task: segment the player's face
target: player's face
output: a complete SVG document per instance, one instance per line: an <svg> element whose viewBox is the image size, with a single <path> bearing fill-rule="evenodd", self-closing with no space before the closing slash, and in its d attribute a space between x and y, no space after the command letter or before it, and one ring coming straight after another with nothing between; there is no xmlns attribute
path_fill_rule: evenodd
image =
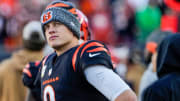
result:
<svg viewBox="0 0 180 101"><path fill-rule="evenodd" d="M71 31L63 24L62 24L59 22L58 22L53 21L49 23L44 26L45 30L45 33L48 44L53 48L56 49L62 48L63 46L69 44L67 43L71 43L72 39L75 37Z"/></svg>

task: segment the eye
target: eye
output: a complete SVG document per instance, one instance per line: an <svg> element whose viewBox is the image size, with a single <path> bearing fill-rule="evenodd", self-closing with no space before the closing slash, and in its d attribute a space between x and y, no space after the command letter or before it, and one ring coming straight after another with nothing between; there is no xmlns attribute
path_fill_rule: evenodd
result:
<svg viewBox="0 0 180 101"><path fill-rule="evenodd" d="M55 26L63 25L59 22L55 22L55 24L54 22Z"/></svg>
<svg viewBox="0 0 180 101"><path fill-rule="evenodd" d="M45 26L44 24L44 28L46 31L49 27L49 25L47 23Z"/></svg>

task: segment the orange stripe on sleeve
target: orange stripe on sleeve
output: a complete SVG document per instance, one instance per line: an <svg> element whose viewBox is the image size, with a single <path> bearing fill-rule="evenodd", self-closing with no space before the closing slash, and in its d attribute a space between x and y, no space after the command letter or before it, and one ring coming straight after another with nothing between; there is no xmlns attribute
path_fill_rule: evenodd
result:
<svg viewBox="0 0 180 101"><path fill-rule="evenodd" d="M53 7L69 7L69 5L62 3L56 3L58 4L50 5L47 7L46 6L46 10Z"/></svg>
<svg viewBox="0 0 180 101"><path fill-rule="evenodd" d="M29 77L32 77L32 75L30 71L28 69L24 68L23 71L23 73L27 74Z"/></svg>
<svg viewBox="0 0 180 101"><path fill-rule="evenodd" d="M104 51L108 54L110 54L108 50L106 48L102 47L100 47L90 50L86 51L89 52L93 52Z"/></svg>
<svg viewBox="0 0 180 101"><path fill-rule="evenodd" d="M90 47L95 46L99 46L103 47L103 45L99 43L95 42L94 42L87 44L83 49L81 53L81 57L82 56L85 50Z"/></svg>
<svg viewBox="0 0 180 101"><path fill-rule="evenodd" d="M80 49L85 43L82 43L76 50L74 54L72 59L72 63L74 71L76 70L75 64L76 62L78 52Z"/></svg>
<svg viewBox="0 0 180 101"><path fill-rule="evenodd" d="M40 61L36 61L35 64L35 66L38 66L40 63Z"/></svg>

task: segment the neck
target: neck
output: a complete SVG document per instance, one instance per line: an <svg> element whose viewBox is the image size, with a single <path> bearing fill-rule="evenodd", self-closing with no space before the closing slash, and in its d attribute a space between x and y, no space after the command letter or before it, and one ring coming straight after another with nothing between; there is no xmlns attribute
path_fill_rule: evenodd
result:
<svg viewBox="0 0 180 101"><path fill-rule="evenodd" d="M70 49L78 45L79 41L78 43L78 40L72 40L71 42L64 45L57 49L55 49L56 52L58 56L59 56Z"/></svg>

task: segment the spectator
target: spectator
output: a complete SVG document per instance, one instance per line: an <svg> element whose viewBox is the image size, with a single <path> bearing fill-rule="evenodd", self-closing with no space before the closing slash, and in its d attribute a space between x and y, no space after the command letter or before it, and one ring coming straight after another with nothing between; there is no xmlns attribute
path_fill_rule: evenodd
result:
<svg viewBox="0 0 180 101"><path fill-rule="evenodd" d="M157 70L158 80L147 88L144 92L143 94L142 101L180 101L179 91L180 91L180 70L180 57L179 59L180 54L180 50L179 46L180 42L180 35L178 34L174 34L167 36L160 44L157 53Z"/></svg>
<svg viewBox="0 0 180 101"><path fill-rule="evenodd" d="M23 48L13 53L11 57L1 62L0 67L0 101L25 101L26 93L26 89L21 80L23 68L24 68L26 64L32 61L41 60L43 55L43 51L42 51L45 44L45 42L44 38L42 34L41 26L40 22L36 21L32 21L25 26L23 30L23 37L22 35L23 41Z"/></svg>
<svg viewBox="0 0 180 101"><path fill-rule="evenodd" d="M170 32L163 32L159 30L157 30L152 33L151 34L147 39L145 51L145 59L147 66L147 67L141 78L140 84L139 87L139 101L141 101L142 93L144 90L145 89L159 78L157 78L156 69L156 62L157 52L156 50L161 41L167 36L171 34ZM152 78L149 78L150 77Z"/></svg>

